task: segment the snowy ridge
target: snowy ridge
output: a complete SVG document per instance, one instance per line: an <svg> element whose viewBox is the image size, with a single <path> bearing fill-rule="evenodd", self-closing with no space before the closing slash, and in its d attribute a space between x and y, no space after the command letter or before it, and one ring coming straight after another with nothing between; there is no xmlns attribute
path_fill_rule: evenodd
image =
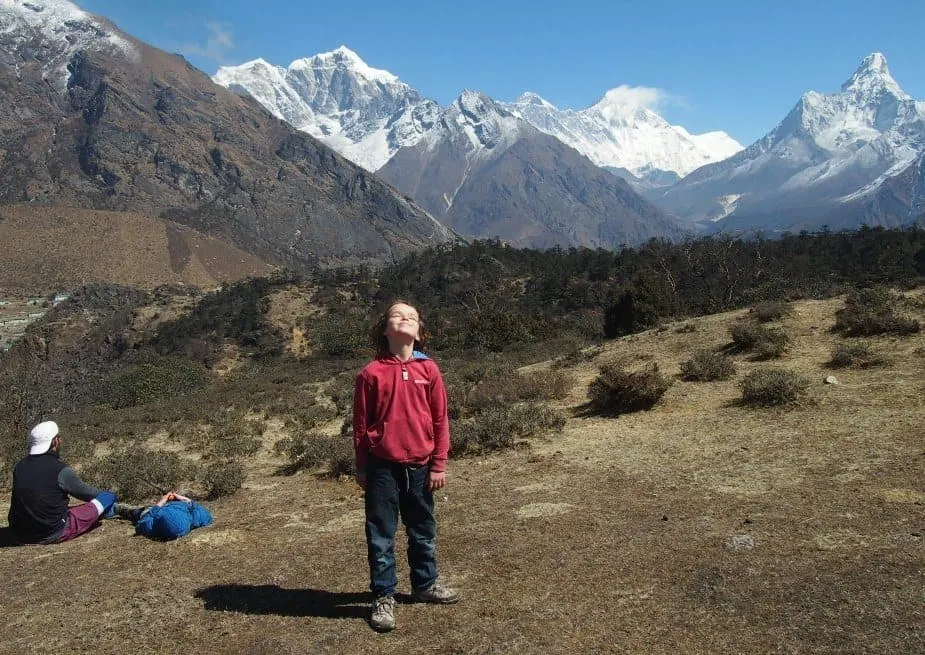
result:
<svg viewBox="0 0 925 655"><path fill-rule="evenodd" d="M742 145L720 130L694 136L682 127L672 125L642 103L644 96L627 87L618 87L607 92L597 104L580 111L559 109L535 93L524 93L516 102L504 104L508 110L524 119L538 129L555 137L584 154L597 165L625 169L640 177L644 177L654 171L671 171L683 176L704 165L724 159L742 150Z"/></svg>
<svg viewBox="0 0 925 655"><path fill-rule="evenodd" d="M519 137L522 125L520 120L484 94L471 90L464 90L456 100L444 112L437 129L430 130L424 137L423 142L426 146L432 148L442 139L451 138L456 134L462 134L468 142L468 150L470 154L481 157L488 157L494 152L502 151Z"/></svg>
<svg viewBox="0 0 925 655"><path fill-rule="evenodd" d="M526 93L515 103L498 103L473 91L464 91L450 107L442 108L388 72L370 67L357 54L343 46L334 51L295 61L286 69L258 60L237 66L220 68L213 79L219 84L254 97L278 117L319 138L351 160L373 171L380 169L400 148L413 146L426 137L428 143L439 141L448 121L455 122L469 137L474 149L489 148L505 133L517 134L519 118L580 151L600 166L623 168L641 176L657 176L664 170L683 175L705 164L725 158L741 150L741 145L722 131L693 136L682 127L670 125L656 113L638 103L634 90L622 87L609 91L597 105L582 111L560 110L534 93ZM481 116L480 102L491 104L493 117Z"/></svg>
<svg viewBox="0 0 925 655"><path fill-rule="evenodd" d="M898 175L925 152L925 104L910 97L891 76L886 59L880 52L866 56L846 82L834 93L806 92L782 121L764 137L733 157L696 171L660 196L665 206L694 222L704 223L727 217L736 219L736 225L748 225L751 220L766 220L766 216L780 216L783 222L788 215L821 216L828 211L876 193L885 182ZM730 197L737 198L733 206L727 201Z"/></svg>
<svg viewBox="0 0 925 655"><path fill-rule="evenodd" d="M125 56L134 59L139 55L131 42L105 24L67 0L1 0L0 5L0 35L18 37L15 47L25 46L39 40L48 55L43 74L47 79L52 79L62 91L66 87L68 76L67 63L77 51L87 49L109 49L121 51Z"/></svg>
<svg viewBox="0 0 925 655"><path fill-rule="evenodd" d="M370 67L355 53L343 45L334 51L296 60L286 68L270 65L261 58L238 66L221 67L213 77L215 82L236 92L249 94L276 116L322 140L349 159L371 171L378 170L401 146L414 145L436 120L437 106L389 72Z"/></svg>

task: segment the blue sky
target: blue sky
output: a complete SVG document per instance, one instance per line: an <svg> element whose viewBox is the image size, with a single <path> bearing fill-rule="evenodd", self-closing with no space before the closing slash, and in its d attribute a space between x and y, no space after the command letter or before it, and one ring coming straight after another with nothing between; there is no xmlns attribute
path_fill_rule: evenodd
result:
<svg viewBox="0 0 925 655"><path fill-rule="evenodd" d="M524 91L534 91L561 108L583 108L597 101L606 90L622 85L658 88L660 114L695 133L723 128L746 146L774 127L807 89L835 92L868 53L884 52L896 81L913 97L925 101L925 50L922 46L925 5L921 0L773 0L578 0L551 2L544 0L484 0L415 2L282 0L76 0L84 9L108 17L124 30L164 50L183 53L193 64L211 74L222 64L237 64L259 57L284 67L295 59L347 45L373 67L387 69L429 97L447 105L464 87L480 90L499 100L512 100Z"/></svg>

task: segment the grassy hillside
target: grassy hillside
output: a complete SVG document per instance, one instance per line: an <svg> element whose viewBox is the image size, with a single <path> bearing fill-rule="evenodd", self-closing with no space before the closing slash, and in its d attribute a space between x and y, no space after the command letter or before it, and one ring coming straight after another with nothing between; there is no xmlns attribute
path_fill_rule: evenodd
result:
<svg viewBox="0 0 925 655"><path fill-rule="evenodd" d="M123 345L113 377L157 361L148 355L200 363L211 381L200 387L189 367L177 366L182 376L146 377L193 383L191 392L121 407L84 393L61 418L72 436L65 451L88 470L122 447L145 445L196 469L179 482L205 491L205 469L234 460L243 469L243 489L210 502L217 523L173 544L161 544L132 537L130 525L115 521L74 542L50 547L0 549L0 572L11 592L3 596L0 647L3 652L136 652L141 638L151 652L281 653L370 652L527 653L916 652L923 641L925 406L925 335L914 331L847 337L845 297L793 302L777 313L757 306L675 322L578 350L559 340L491 355L475 350L438 357L451 385L455 436L491 419L511 429L522 424L498 413L498 406L543 408L554 418L506 444L478 443L450 463L450 484L438 497L439 553L444 577L465 595L452 609L400 603L396 633L378 636L365 625L367 580L361 493L348 476L328 475L333 456L290 468L305 450L285 446L310 433L337 438L348 410L350 377L366 354L325 331L323 289L285 282L262 294L235 294L242 317L256 305L262 318L217 335L219 302L191 314L180 300L165 301L158 311L140 304L123 316L118 333L135 336ZM608 365L627 372L653 371L671 383L650 410L606 416L588 410L588 387ZM773 369L804 377L809 386L792 402L763 408L743 402L742 380ZM685 381L681 367L703 349L732 361L734 373L725 380ZM787 336L784 349L770 358L733 340L734 327L762 325ZM913 290L891 305L910 321L925 321L923 294ZM45 342L45 362L53 362L56 348L75 349L64 331ZM168 340L163 325L193 315L200 317ZM100 389L131 389L130 379L103 376ZM486 375L486 369L501 370L514 386ZM80 361L97 361L104 339ZM356 353L333 361L326 348ZM77 316L56 319L78 332ZM399 556L400 581L408 574ZM79 614L83 630L70 628ZM127 367L124 352L138 357Z"/></svg>
<svg viewBox="0 0 925 655"><path fill-rule="evenodd" d="M46 293L50 291L67 291L87 282L100 281L150 288L165 284L182 284L212 288L226 282L269 273L273 267L228 242L179 224L134 213L98 211L69 207L14 205L0 208L0 241L8 246L0 263L0 288L3 292Z"/></svg>

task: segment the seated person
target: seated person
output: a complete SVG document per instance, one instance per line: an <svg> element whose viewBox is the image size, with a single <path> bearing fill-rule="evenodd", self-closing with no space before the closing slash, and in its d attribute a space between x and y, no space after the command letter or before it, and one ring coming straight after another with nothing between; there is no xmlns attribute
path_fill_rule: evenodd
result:
<svg viewBox="0 0 925 655"><path fill-rule="evenodd" d="M37 424L30 432L28 439L28 454L14 466L11 503L8 516L9 526L17 543L40 544L52 544L67 541L100 525L101 516L110 515L117 497L112 491L102 491L83 482L75 471L59 458L62 441L58 426L53 420ZM69 508L69 496L88 502Z"/></svg>
<svg viewBox="0 0 925 655"><path fill-rule="evenodd" d="M186 535L193 529L210 525L214 518L206 508L187 497L177 493L171 492L164 495L155 505L147 507L134 507L118 504L116 511L118 515L129 520L135 525L136 534L159 540L173 540Z"/></svg>

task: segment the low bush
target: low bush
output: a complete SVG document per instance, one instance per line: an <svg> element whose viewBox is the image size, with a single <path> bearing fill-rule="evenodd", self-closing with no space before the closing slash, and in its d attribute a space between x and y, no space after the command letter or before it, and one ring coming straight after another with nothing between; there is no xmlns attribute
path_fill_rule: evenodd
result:
<svg viewBox="0 0 925 655"><path fill-rule="evenodd" d="M524 373L513 370L500 369L493 372L468 389L459 400L465 404L465 409L477 412L493 406L503 406L526 401L534 402L558 400L566 397L573 383L572 377L561 370L554 370Z"/></svg>
<svg viewBox="0 0 925 655"><path fill-rule="evenodd" d="M752 352L757 360L765 360L779 357L785 352L789 342L789 338L783 331L756 324L742 323L731 326L730 331L735 349L741 352Z"/></svg>
<svg viewBox="0 0 925 655"><path fill-rule="evenodd" d="M620 414L650 409L660 400L671 384L671 380L659 372L657 365L653 365L645 370L630 372L615 364L601 366L599 376L590 383L588 390L588 402L586 408L589 412L609 416L616 416Z"/></svg>
<svg viewBox="0 0 925 655"><path fill-rule="evenodd" d="M456 456L465 456L509 449L523 439L538 437L551 431L559 431L564 427L566 418L563 412L536 403L526 403L509 406L492 406L472 417L459 421L454 421L451 426L452 454Z"/></svg>
<svg viewBox="0 0 925 655"><path fill-rule="evenodd" d="M750 309L750 313L758 322L763 323L778 321L792 313L793 309L788 303L777 301L768 301L759 303Z"/></svg>
<svg viewBox="0 0 925 655"><path fill-rule="evenodd" d="M755 370L746 375L740 383L743 403L747 405L762 406L786 405L797 401L808 389L810 382L808 378L788 370L775 368Z"/></svg>
<svg viewBox="0 0 925 655"><path fill-rule="evenodd" d="M905 303L903 296L887 288L878 286L860 290L848 295L844 307L836 312L836 320L833 330L846 336L871 336L885 334L907 335L920 331L919 321L900 313Z"/></svg>
<svg viewBox="0 0 925 655"><path fill-rule="evenodd" d="M695 352L690 359L681 364L682 379L690 381L706 381L727 380L735 374L735 364L732 358L728 356L709 349L700 349Z"/></svg>
<svg viewBox="0 0 925 655"><path fill-rule="evenodd" d="M206 386L210 378L206 370L200 365L181 357L162 357L150 363L140 364L118 372L109 377L103 384L103 401L116 409L162 400L188 393Z"/></svg>
<svg viewBox="0 0 925 655"><path fill-rule="evenodd" d="M91 461L85 471L84 479L98 487L114 490L122 500L130 502L137 501L178 488L181 482L192 480L195 476L195 466L174 452L151 450L143 446L135 445L113 451L110 455Z"/></svg>
<svg viewBox="0 0 925 655"><path fill-rule="evenodd" d="M330 313L323 316L312 317L310 325L305 325L315 344L315 352L328 357L339 358L348 358L371 353L373 349L369 339L369 326L363 318L354 316L340 316Z"/></svg>
<svg viewBox="0 0 925 655"><path fill-rule="evenodd" d="M210 457L222 459L231 459L241 456L251 455L259 451L262 443L260 437L265 427L265 420L247 420L242 411L223 411L213 427L211 435L207 436L208 441L204 445L204 449Z"/></svg>
<svg viewBox="0 0 925 655"><path fill-rule="evenodd" d="M295 411L286 422L287 426L304 431L309 431L318 428L334 419L339 415L336 409L328 405L316 404L310 404Z"/></svg>
<svg viewBox="0 0 925 655"><path fill-rule="evenodd" d="M862 342L860 343L838 343L833 349L831 358L827 365L833 368L869 368L890 364L890 359L875 351L869 343Z"/></svg>
<svg viewBox="0 0 925 655"><path fill-rule="evenodd" d="M308 431L295 436L282 439L275 444L274 450L288 460L287 464L281 467L279 472L288 475L294 474L301 470L317 468L327 463L331 474L339 474L348 469L352 469L354 456L352 440L343 436L331 436L315 431Z"/></svg>
<svg viewBox="0 0 925 655"><path fill-rule="evenodd" d="M233 494L239 490L246 478L245 471L243 465L233 460L218 462L209 465L203 472L202 479L209 499L215 499Z"/></svg>
<svg viewBox="0 0 925 655"><path fill-rule="evenodd" d="M345 415L352 411L356 374L354 371L347 371L336 376L324 386L324 393L331 399L337 410L338 415Z"/></svg>

